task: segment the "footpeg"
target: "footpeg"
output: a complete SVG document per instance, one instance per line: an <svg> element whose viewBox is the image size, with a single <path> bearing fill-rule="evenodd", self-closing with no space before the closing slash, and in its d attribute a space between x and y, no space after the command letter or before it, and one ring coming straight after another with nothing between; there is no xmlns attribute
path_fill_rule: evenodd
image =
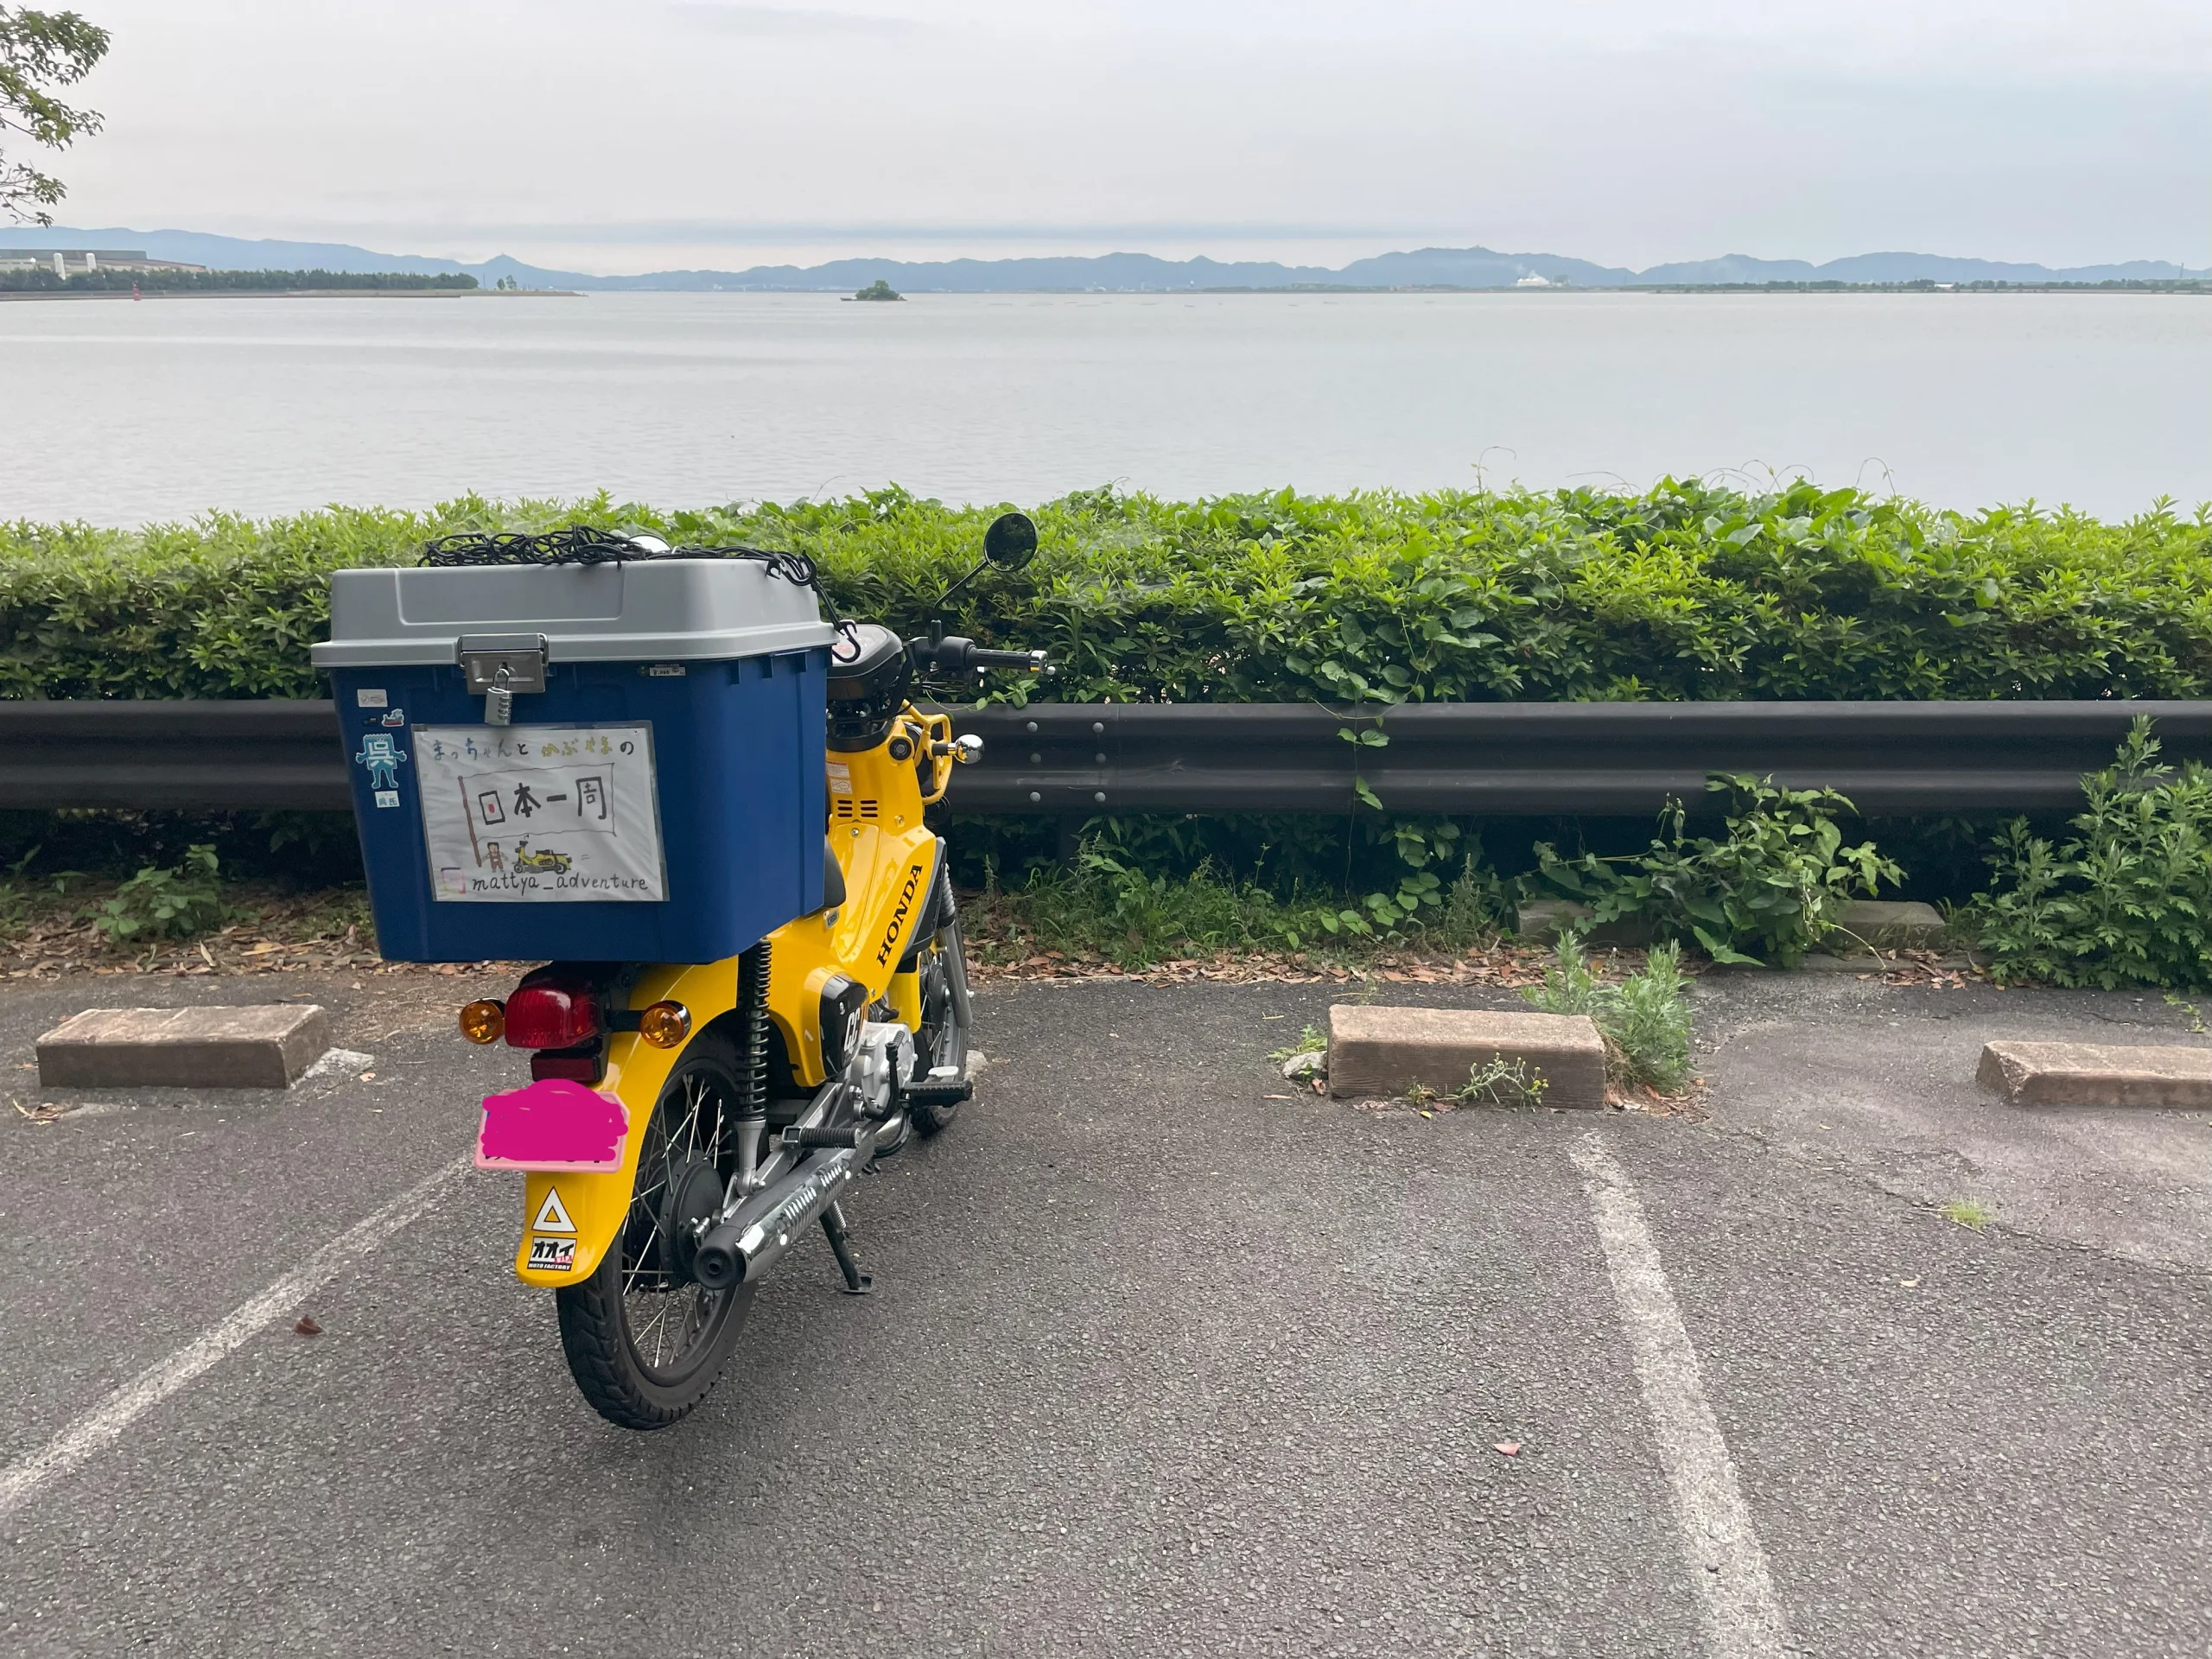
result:
<svg viewBox="0 0 2212 1659"><path fill-rule="evenodd" d="M874 1127L835 1128L804 1128L795 1125L784 1129L780 1138L785 1146L804 1150L831 1149L860 1149L863 1135L873 1137Z"/></svg>
<svg viewBox="0 0 2212 1659"><path fill-rule="evenodd" d="M941 1081L934 1080L907 1084L903 1091L905 1100L909 1103L927 1106L956 1105L971 1100L973 1093L972 1081L963 1079Z"/></svg>

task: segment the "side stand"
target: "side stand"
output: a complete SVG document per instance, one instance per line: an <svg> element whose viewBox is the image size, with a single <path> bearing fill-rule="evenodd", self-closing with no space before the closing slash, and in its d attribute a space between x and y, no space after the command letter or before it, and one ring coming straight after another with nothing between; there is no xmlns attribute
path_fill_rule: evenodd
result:
<svg viewBox="0 0 2212 1659"><path fill-rule="evenodd" d="M843 1277L845 1294L858 1295L868 1294L872 1288L872 1277L859 1270L850 1246L849 1230L839 1204L833 1202L823 1211L821 1218L823 1230Z"/></svg>

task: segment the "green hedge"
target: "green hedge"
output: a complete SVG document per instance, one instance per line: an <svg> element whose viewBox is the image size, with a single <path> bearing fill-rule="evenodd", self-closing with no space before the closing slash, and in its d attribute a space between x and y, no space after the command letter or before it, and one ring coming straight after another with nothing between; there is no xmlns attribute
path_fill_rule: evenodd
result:
<svg viewBox="0 0 2212 1659"><path fill-rule="evenodd" d="M1026 573L978 582L958 615L985 639L1049 646L1065 666L1052 696L1123 700L1895 699L2207 696L2212 680L2212 516L2161 508L2120 524L2028 507L1961 514L1808 485L1755 495L1671 480L1643 494L1505 492L1308 498L1288 492L1179 503L1109 491L1077 493L1037 510L1045 551ZM846 611L912 628L938 589L974 557L991 509L955 510L892 490L820 504L669 512L609 500L497 504L470 497L423 512L339 508L264 522L224 514L137 531L22 523L0 528L0 696L13 697L299 697L323 694L307 653L326 626L326 577L337 568L410 563L425 537L458 529L595 522L690 540L744 540L812 554Z"/></svg>

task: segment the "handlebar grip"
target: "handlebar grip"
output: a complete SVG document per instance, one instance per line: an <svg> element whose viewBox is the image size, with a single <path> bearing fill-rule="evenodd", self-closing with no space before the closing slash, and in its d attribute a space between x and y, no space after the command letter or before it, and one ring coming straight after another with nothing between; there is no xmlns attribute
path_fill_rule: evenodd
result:
<svg viewBox="0 0 2212 1659"><path fill-rule="evenodd" d="M971 639L952 635L937 642L918 639L910 642L910 650L918 663L949 673L963 675L987 668L1013 669L1031 672L1043 673L1048 666L1048 654L1042 651L1016 652L990 650L978 646Z"/></svg>

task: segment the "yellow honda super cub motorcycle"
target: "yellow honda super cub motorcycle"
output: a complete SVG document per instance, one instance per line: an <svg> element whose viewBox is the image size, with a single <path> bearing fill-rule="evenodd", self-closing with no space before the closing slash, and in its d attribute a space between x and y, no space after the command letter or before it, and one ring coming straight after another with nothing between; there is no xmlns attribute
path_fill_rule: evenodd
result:
<svg viewBox="0 0 2212 1659"><path fill-rule="evenodd" d="M985 651L963 637L901 639L887 628L841 622L828 654L824 749L828 836L817 907L785 920L732 957L705 963L562 960L528 974L505 1001L474 1001L460 1014L466 1037L531 1051L531 1084L486 1100L478 1163L526 1171L518 1277L555 1292L563 1346L575 1382L603 1417L636 1430L673 1425L705 1397L735 1344L762 1276L818 1222L849 1293L870 1288L849 1243L841 1198L873 1161L946 1128L969 1096L970 1007L961 932L942 841L924 821L958 763L979 759L982 744L909 701L918 674L975 678L985 668L1044 672L1045 653ZM511 820L524 785L530 805L600 811L610 798L620 838L623 726L583 726L586 768L483 785L462 760L461 807L477 809L458 876L448 885L584 881L607 862L603 842L571 833L578 871L517 875L514 859L486 860L498 813ZM512 731L558 732L524 718L541 665L497 661L482 639L474 664L461 652L489 721L512 719ZM954 590L992 564L1018 569L1035 553L1036 531L1026 516L1010 512L990 524L982 562ZM426 800L444 798L429 777L450 744L502 747L505 738L416 728L410 756ZM749 550L670 550L632 537L628 561L683 560L711 551L775 561ZM394 745L364 744L384 766L366 784L401 783ZM668 575L631 562L620 574L634 584ZM815 587L810 569L785 569L785 581ZM658 792L664 817L674 804L664 777Z"/></svg>

